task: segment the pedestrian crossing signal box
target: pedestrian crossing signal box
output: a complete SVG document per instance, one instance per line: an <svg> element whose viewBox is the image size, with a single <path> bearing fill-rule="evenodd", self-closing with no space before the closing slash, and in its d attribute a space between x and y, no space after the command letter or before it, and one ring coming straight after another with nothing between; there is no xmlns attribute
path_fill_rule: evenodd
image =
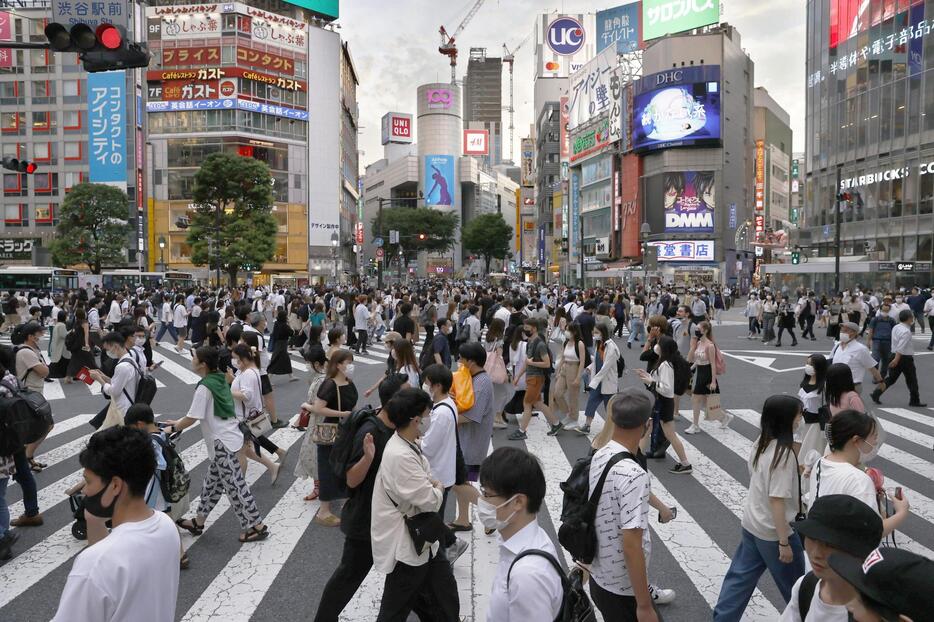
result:
<svg viewBox="0 0 934 622"><path fill-rule="evenodd" d="M794 250L791 254L791 264L796 265L800 264L800 252Z"/></svg>

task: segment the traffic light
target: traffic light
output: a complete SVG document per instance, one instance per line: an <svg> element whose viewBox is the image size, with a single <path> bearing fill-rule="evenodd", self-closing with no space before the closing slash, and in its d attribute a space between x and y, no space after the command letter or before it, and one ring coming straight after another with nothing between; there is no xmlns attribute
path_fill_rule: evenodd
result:
<svg viewBox="0 0 934 622"><path fill-rule="evenodd" d="M89 73L139 67L148 67L150 60L148 46L144 43L127 42L125 28L111 24L102 23L93 31L89 25L81 23L74 25L69 29L63 24L53 22L46 26L44 32L53 51L77 53L83 64L85 70Z"/></svg>
<svg viewBox="0 0 934 622"><path fill-rule="evenodd" d="M800 262L800 252L798 251L792 251L791 256L791 263L794 265L798 265Z"/></svg>
<svg viewBox="0 0 934 622"><path fill-rule="evenodd" d="M13 157L4 157L2 160L2 167L5 169L21 173L31 174L35 172L38 167L36 163L25 160L20 160Z"/></svg>

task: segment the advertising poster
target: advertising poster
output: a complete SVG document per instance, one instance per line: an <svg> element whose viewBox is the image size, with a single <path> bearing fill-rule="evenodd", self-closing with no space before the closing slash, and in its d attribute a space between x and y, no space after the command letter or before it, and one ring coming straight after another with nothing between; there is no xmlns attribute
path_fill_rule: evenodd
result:
<svg viewBox="0 0 934 622"><path fill-rule="evenodd" d="M612 71L617 65L617 55L615 49L607 48L584 66L581 70L573 74L570 81L569 98L569 130L573 130L579 126L587 123L592 119L599 115L609 111L612 107L610 88L610 80Z"/></svg>
<svg viewBox="0 0 934 622"><path fill-rule="evenodd" d="M664 174L664 208L666 233L712 233L714 229L714 214L716 206L716 180L714 171L702 171L700 172L673 172Z"/></svg>
<svg viewBox="0 0 934 622"><path fill-rule="evenodd" d="M489 130L482 130L468 129L463 131L463 151L465 155L484 156L489 154Z"/></svg>
<svg viewBox="0 0 934 622"><path fill-rule="evenodd" d="M90 73L87 78L89 143L89 181L93 183L103 183L117 187L125 191L127 184L127 142L126 75L124 70Z"/></svg>
<svg viewBox="0 0 934 622"><path fill-rule="evenodd" d="M755 158L754 162L755 172L755 184L754 188L755 196L755 211L764 211L764 205L765 165L765 152L763 140L757 140L755 148Z"/></svg>
<svg viewBox="0 0 934 622"><path fill-rule="evenodd" d="M581 179L579 170L575 170L571 173L570 186L570 222L569 249L573 249L573 257L575 260L579 259L580 221L580 191Z"/></svg>
<svg viewBox="0 0 934 622"><path fill-rule="evenodd" d="M615 44L618 54L624 54L640 49L640 2L632 2L632 3L597 12L596 17L596 44L598 53Z"/></svg>
<svg viewBox="0 0 934 622"><path fill-rule="evenodd" d="M424 157L424 179L423 183L425 203L426 206L445 206L449 207L454 205L455 179L455 158L450 155L429 155Z"/></svg>
<svg viewBox="0 0 934 622"><path fill-rule="evenodd" d="M534 143L532 139L528 138L524 138L521 142L521 158L520 162L521 166L520 176L521 186L528 187L534 186L535 182L534 175Z"/></svg>
<svg viewBox="0 0 934 622"><path fill-rule="evenodd" d="M719 22L720 16L720 0L642 0L642 14L643 40L648 41L669 34L683 32Z"/></svg>
<svg viewBox="0 0 934 622"><path fill-rule="evenodd" d="M642 220L642 213L640 197L641 184L640 180L643 169L641 156L633 154L627 154L622 157L620 174L621 178L620 192L619 218L621 234L621 257L636 258L641 255L641 248L640 231Z"/></svg>
<svg viewBox="0 0 934 622"><path fill-rule="evenodd" d="M633 102L632 125L632 146L635 151L716 142L720 140L720 110L719 65L678 69L651 75L641 79Z"/></svg>
<svg viewBox="0 0 934 622"><path fill-rule="evenodd" d="M896 0L875 0L871 2L864 0L831 0L830 7L829 34L829 49L834 49L841 43L865 31L871 26L875 26L894 17L897 13ZM907 0L902 0L900 10L904 11L909 4ZM923 4L923 0L910 0L911 6Z"/></svg>
<svg viewBox="0 0 934 622"><path fill-rule="evenodd" d="M569 153L569 97L561 97L559 101L560 109L560 123L559 136L560 150L559 155L562 160L567 160Z"/></svg>
<svg viewBox="0 0 934 622"><path fill-rule="evenodd" d="M0 40L8 41L12 39L11 32L11 13L3 12L0 15ZM0 50L0 68L7 68L12 67L13 61L13 54L11 50L5 48Z"/></svg>
<svg viewBox="0 0 934 622"><path fill-rule="evenodd" d="M382 144L395 143L411 143L413 139L413 123L411 114L390 112L385 114L382 118L381 123L381 134Z"/></svg>

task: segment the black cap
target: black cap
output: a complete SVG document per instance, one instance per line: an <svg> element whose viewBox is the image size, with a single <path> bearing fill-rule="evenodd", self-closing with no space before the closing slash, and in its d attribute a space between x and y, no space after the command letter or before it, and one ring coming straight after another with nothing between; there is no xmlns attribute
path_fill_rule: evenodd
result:
<svg viewBox="0 0 934 622"><path fill-rule="evenodd" d="M874 550L862 561L843 554L832 554L828 561L834 571L863 595L898 615L903 615L915 620L929 619L934 607L934 562L924 557L901 549L889 548L879 548Z"/></svg>
<svg viewBox="0 0 934 622"><path fill-rule="evenodd" d="M880 544L883 532L882 520L876 512L865 503L849 495L836 494L819 497L812 505L805 520L790 523L799 534L811 539L820 541L834 548L852 555L860 559L864 558Z"/></svg>

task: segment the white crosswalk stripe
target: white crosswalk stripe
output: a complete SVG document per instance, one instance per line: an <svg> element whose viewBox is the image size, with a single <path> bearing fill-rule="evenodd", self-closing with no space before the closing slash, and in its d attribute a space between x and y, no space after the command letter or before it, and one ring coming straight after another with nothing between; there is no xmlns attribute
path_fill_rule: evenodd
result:
<svg viewBox="0 0 934 622"><path fill-rule="evenodd" d="M733 409L736 420L729 430L705 423L702 436L681 438L694 468L692 483L690 493L660 469L669 463L651 462L653 492L666 503L678 506L678 519L662 526L651 512L653 551L671 556L680 566L679 582L667 576L665 586L696 595L712 609L733 551L719 544L717 533L725 524L739 530L749 475L734 470L738 460L745 466L761 416L759 410ZM259 486L268 497L262 514L272 533L262 544L229 548L215 574L179 607L176 619L192 622L247 621L257 614L265 596L280 588L283 569L306 543L310 522L319 504L302 500L311 483L291 477L292 456L276 487L269 489L263 466L250 462L246 477L251 486ZM14 548L15 557L0 567L0 619L10 619L5 608L17 606L35 585L59 594L67 573L56 570L69 566L85 544L71 537L71 516L59 507L67 501L64 491L81 478L77 457L92 430L85 426L93 414L77 414L57 423L36 458L57 469L56 480L39 480L38 500L52 531L24 548ZM934 505L929 484L934 475L929 455L934 437L934 413L931 409L881 408L876 411L890 435L874 464L886 474L886 487L902 486L912 506L912 517L896 536L899 546L934 558ZM472 622L484 621L499 553L496 536L486 536L475 518L473 532L458 534L471 545L455 566L463 619ZM542 463L548 486L541 520L557 530L563 497L557 484L566 478L577 455L571 455L568 434L547 437L544 419L534 418L525 445ZM342 616L348 622L372 621L381 596L383 576L372 571ZM200 493L200 476L208 456L199 431L188 430L179 439L179 449L188 469L193 472L192 497ZM202 546L215 546L220 521L230 522L230 504L224 495L205 526L207 536L195 538L184 532L181 540L196 561ZM743 619L752 622L776 621L783 607L775 592L756 590ZM270 436L282 448L300 445L302 434L286 427ZM696 512L700 494L723 506L720 515ZM173 366L164 364L165 378L173 386L189 385ZM502 431L496 433L489 449L508 444ZM23 512L22 500L11 503L10 512L15 517ZM181 367L174 353L158 354L163 359ZM591 437L600 432L603 421L599 416L594 420ZM336 531L316 532L315 537L340 537ZM680 411L679 429L690 416L690 410ZM709 612L694 612L696 619L709 619ZM9 496L20 492L11 482Z"/></svg>

